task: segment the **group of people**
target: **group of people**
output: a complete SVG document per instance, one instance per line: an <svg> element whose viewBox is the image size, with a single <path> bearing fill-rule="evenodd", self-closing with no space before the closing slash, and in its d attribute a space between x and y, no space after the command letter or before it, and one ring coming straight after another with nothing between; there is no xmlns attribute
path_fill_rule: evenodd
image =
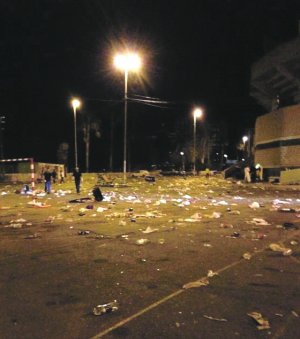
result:
<svg viewBox="0 0 300 339"><path fill-rule="evenodd" d="M45 186L45 191L48 195L51 191L51 182L56 183L57 177L57 172L55 168L51 171L50 171L49 167L46 167L42 174L44 178ZM80 192L81 186L82 175L78 167L76 167L73 173L73 175L75 183L76 191L79 195ZM60 174L60 183L64 183L65 181L65 174L63 170L61 170L59 174Z"/></svg>
<svg viewBox="0 0 300 339"><path fill-rule="evenodd" d="M58 174L55 168L54 167L52 171L50 171L49 167L46 167L45 171L44 168L42 171L42 175L44 179L45 183L45 191L46 193L50 193L51 191L51 182L56 183ZM65 174L63 169L61 169L59 174L60 178L60 183L63 183L65 180Z"/></svg>
<svg viewBox="0 0 300 339"><path fill-rule="evenodd" d="M255 172L253 171L252 173L250 166L248 165L244 167L244 180L246 183L250 183L253 181L251 180L258 181L263 181L263 170L261 166L259 165L258 164L255 168Z"/></svg>

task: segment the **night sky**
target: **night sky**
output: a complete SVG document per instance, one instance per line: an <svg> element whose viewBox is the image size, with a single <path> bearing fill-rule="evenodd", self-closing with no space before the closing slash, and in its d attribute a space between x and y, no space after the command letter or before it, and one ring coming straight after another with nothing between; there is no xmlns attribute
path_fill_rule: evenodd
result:
<svg viewBox="0 0 300 339"><path fill-rule="evenodd" d="M173 133L178 140L192 132L192 110L195 105L201 105L205 110L205 123L227 126L229 143L227 151L230 157L234 156L235 144L248 128L253 128L257 116L266 112L249 95L250 65L274 47L297 36L298 32L299 8L298 1L230 0L188 0L182 1L152 0L1 0L1 66L1 114L6 116L4 135L4 158L33 156L37 161L57 162L57 149L62 142L69 143L69 166L73 166L73 113L70 101L73 96L81 98L84 106L78 112L78 141L80 166L84 169L84 144L82 139L81 124L87 117L100 121L101 138L91 137L91 170L108 169L111 146L111 127L114 126L113 137L114 169L122 168L123 136L123 95L124 77L113 65L113 54L126 46L138 50L143 56L143 70L139 76L129 74L129 96L139 95L158 98L169 103L154 106L137 103L128 103L128 121L129 151L133 167L164 161L173 146L167 142L168 133Z"/></svg>

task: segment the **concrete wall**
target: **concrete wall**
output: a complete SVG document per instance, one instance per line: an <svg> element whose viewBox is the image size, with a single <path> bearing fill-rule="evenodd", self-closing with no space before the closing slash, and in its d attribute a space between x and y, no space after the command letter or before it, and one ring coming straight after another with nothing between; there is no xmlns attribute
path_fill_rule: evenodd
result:
<svg viewBox="0 0 300 339"><path fill-rule="evenodd" d="M300 167L300 104L279 109L257 118L255 128L255 139L254 143L255 153L255 163L260 163L265 168L295 168Z"/></svg>

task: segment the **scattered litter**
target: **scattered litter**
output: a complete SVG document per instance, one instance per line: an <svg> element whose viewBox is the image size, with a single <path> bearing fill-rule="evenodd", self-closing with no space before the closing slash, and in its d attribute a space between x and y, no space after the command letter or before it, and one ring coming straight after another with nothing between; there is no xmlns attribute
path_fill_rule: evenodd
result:
<svg viewBox="0 0 300 339"><path fill-rule="evenodd" d="M55 216L48 216L46 220L44 221L48 223L53 223L54 219L55 221Z"/></svg>
<svg viewBox="0 0 300 339"><path fill-rule="evenodd" d="M115 300L112 302L100 305L97 305L97 306L93 308L93 313L95 316L99 316L105 314L105 313L109 313L117 311L119 307L117 300Z"/></svg>
<svg viewBox="0 0 300 339"><path fill-rule="evenodd" d="M107 210L107 208L99 207L98 207L96 211L100 213L101 213Z"/></svg>
<svg viewBox="0 0 300 339"><path fill-rule="evenodd" d="M212 218L220 218L222 214L219 212L214 212L210 215L205 215L205 217Z"/></svg>
<svg viewBox="0 0 300 339"><path fill-rule="evenodd" d="M29 235L23 238L26 239L32 239L41 238L40 234L36 233Z"/></svg>
<svg viewBox="0 0 300 339"><path fill-rule="evenodd" d="M155 182L155 176L152 176L148 175L146 176L145 177L145 181L150 182Z"/></svg>
<svg viewBox="0 0 300 339"><path fill-rule="evenodd" d="M194 214L189 218L196 221L200 221L202 218L202 214L198 212Z"/></svg>
<svg viewBox="0 0 300 339"><path fill-rule="evenodd" d="M42 208L46 208L52 206L45 203L40 202L36 202L35 200L28 202L28 205L35 207Z"/></svg>
<svg viewBox="0 0 300 339"><path fill-rule="evenodd" d="M141 232L146 234L156 232L160 229L156 228L154 228L154 229L150 227L152 226L149 226L143 231Z"/></svg>
<svg viewBox="0 0 300 339"><path fill-rule="evenodd" d="M216 321L223 322L227 322L228 320L224 318L216 318L211 316L203 315L204 318Z"/></svg>
<svg viewBox="0 0 300 339"><path fill-rule="evenodd" d="M22 228L23 224L19 223L12 223L10 224L5 226L5 227L18 228Z"/></svg>
<svg viewBox="0 0 300 339"><path fill-rule="evenodd" d="M210 277L208 278L218 275L218 273L211 270L209 270L207 274L207 277Z"/></svg>
<svg viewBox="0 0 300 339"><path fill-rule="evenodd" d="M240 237L240 233L239 232L235 232L229 236L226 237L235 238L239 238Z"/></svg>
<svg viewBox="0 0 300 339"><path fill-rule="evenodd" d="M289 208L282 208L277 210L279 211L277 212L290 213L294 213L297 211L295 209Z"/></svg>
<svg viewBox="0 0 300 339"><path fill-rule="evenodd" d="M261 218L253 218L252 221L248 222L249 223L254 224L259 226L263 226L270 225L270 223L269 223L265 220Z"/></svg>
<svg viewBox="0 0 300 339"><path fill-rule="evenodd" d="M22 218L21 218L14 220L10 221L10 223L22 223L26 222L26 220Z"/></svg>
<svg viewBox="0 0 300 339"><path fill-rule="evenodd" d="M254 202L248 206L251 207L249 208L256 209L260 207L260 204L257 202Z"/></svg>
<svg viewBox="0 0 300 339"><path fill-rule="evenodd" d="M87 197L85 198L81 198L70 200L69 203L85 203L89 201L93 201L91 198Z"/></svg>
<svg viewBox="0 0 300 339"><path fill-rule="evenodd" d="M292 240L291 239L290 244L294 246L298 245L298 241L294 240Z"/></svg>
<svg viewBox="0 0 300 339"><path fill-rule="evenodd" d="M159 240L158 238L158 243L162 245L163 244L165 243L165 239L161 238Z"/></svg>
<svg viewBox="0 0 300 339"><path fill-rule="evenodd" d="M211 247L213 246L209 243L204 243L203 246L206 247Z"/></svg>
<svg viewBox="0 0 300 339"><path fill-rule="evenodd" d="M247 253L244 253L242 257L247 260L250 260L252 256L251 255L249 252L245 252Z"/></svg>
<svg viewBox="0 0 300 339"><path fill-rule="evenodd" d="M220 201L214 204L217 205L221 205L225 206L229 204L225 201Z"/></svg>
<svg viewBox="0 0 300 339"><path fill-rule="evenodd" d="M274 201L273 199L273 203L274 205L283 204L289 204L289 202L288 201L284 201L279 199L275 199Z"/></svg>
<svg viewBox="0 0 300 339"><path fill-rule="evenodd" d="M299 229L297 228L299 227L294 224L289 222L285 222L283 225L283 228L286 229L292 229L290 228Z"/></svg>
<svg viewBox="0 0 300 339"><path fill-rule="evenodd" d="M294 315L294 316L298 318L299 317L298 313L293 310L293 311L290 312Z"/></svg>
<svg viewBox="0 0 300 339"><path fill-rule="evenodd" d="M284 256L288 256L292 254L292 250L290 248L286 248L279 245L280 244L273 243L269 245L269 248L273 251L277 252L281 252Z"/></svg>
<svg viewBox="0 0 300 339"><path fill-rule="evenodd" d="M90 231L86 230L82 230L78 232L78 235L86 235L90 234Z"/></svg>
<svg viewBox="0 0 300 339"><path fill-rule="evenodd" d="M143 239L138 239L136 242L137 245L144 245L150 242L150 240L149 239L141 238Z"/></svg>
<svg viewBox="0 0 300 339"><path fill-rule="evenodd" d="M240 215L240 211L236 210L232 210L232 211L227 212L232 215Z"/></svg>
<svg viewBox="0 0 300 339"><path fill-rule="evenodd" d="M222 223L220 225L221 228L233 228L233 225L232 224Z"/></svg>
<svg viewBox="0 0 300 339"><path fill-rule="evenodd" d="M203 278L199 280L192 282L190 282L184 285L183 286L182 288L184 289L195 288L203 286L205 286L209 285L209 281L206 277L204 278Z"/></svg>
<svg viewBox="0 0 300 339"><path fill-rule="evenodd" d="M251 312L246 314L256 321L258 325L257 324L257 329L260 330L270 329L270 326L269 321L263 318L261 313L257 312Z"/></svg>

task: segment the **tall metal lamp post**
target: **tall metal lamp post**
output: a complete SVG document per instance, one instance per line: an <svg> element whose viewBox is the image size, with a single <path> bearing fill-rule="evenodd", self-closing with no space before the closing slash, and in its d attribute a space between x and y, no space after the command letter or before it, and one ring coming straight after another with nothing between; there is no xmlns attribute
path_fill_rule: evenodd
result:
<svg viewBox="0 0 300 339"><path fill-rule="evenodd" d="M203 114L203 111L199 108L195 108L193 112L194 123L193 128L194 126L193 133L193 174L196 175L196 120L197 118L201 118Z"/></svg>
<svg viewBox="0 0 300 339"><path fill-rule="evenodd" d="M123 166L123 181L126 185L127 157L127 115L128 87L128 77L129 71L137 72L141 66L141 60L137 53L126 53L124 54L117 54L114 59L114 64L116 68L122 70L124 73L124 135Z"/></svg>
<svg viewBox="0 0 300 339"><path fill-rule="evenodd" d="M243 136L242 139L244 146L244 155L246 159L249 155L248 156L248 151L246 146L246 142L247 143L249 139L248 136Z"/></svg>
<svg viewBox="0 0 300 339"><path fill-rule="evenodd" d="M81 101L75 98L71 100L72 105L74 114L74 141L75 159L75 168L79 167L78 166L78 161L77 144L77 132L76 119L77 107L78 109L81 105Z"/></svg>
<svg viewBox="0 0 300 339"><path fill-rule="evenodd" d="M180 154L182 158L182 171L184 174L185 170L185 165L184 152L181 151Z"/></svg>

